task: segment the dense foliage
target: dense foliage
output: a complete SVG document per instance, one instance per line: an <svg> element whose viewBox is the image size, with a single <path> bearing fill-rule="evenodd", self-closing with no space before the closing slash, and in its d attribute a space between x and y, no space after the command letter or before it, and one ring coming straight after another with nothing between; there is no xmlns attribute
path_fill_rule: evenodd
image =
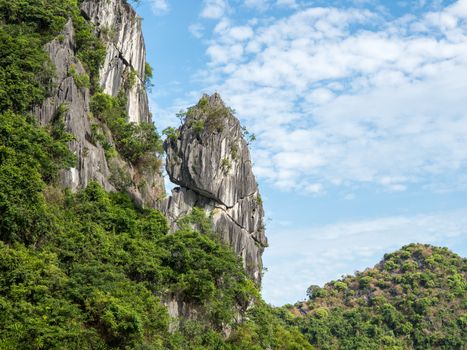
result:
<svg viewBox="0 0 467 350"><path fill-rule="evenodd" d="M91 87L92 97L91 109L98 123L93 126L94 141L102 144L110 157L114 146L123 158L136 165L152 166L162 148L159 137L152 123L133 124L128 122L124 93L115 98L99 92L97 85L98 71L105 54L104 46L94 34L93 28L80 14L77 1L70 0L0 0L0 315L0 349L223 349L252 348L252 341L240 336L245 333L260 335L263 328L289 334L279 322L248 327L244 326L237 332L236 320L260 297L254 285L245 274L239 260L232 251L213 236L210 221L201 210L195 210L179 222L179 230L169 236L166 218L157 210L140 210L122 193L107 194L96 182L76 194L63 190L56 183L60 169L74 166L76 161L66 145L72 138L64 129L63 117L67 106L60 106L52 124L46 128L40 127L29 113L34 105L40 104L53 90L54 68L42 46L59 35L67 21L72 20L76 31L76 54L86 69L88 75L79 75L72 66L69 72L79 87ZM169 333L170 321L166 307L160 301L174 299L189 305L198 315L196 320L173 320L175 329ZM145 84L149 88L153 70L146 64ZM236 336L226 343L223 331L230 328ZM263 338L257 344L274 345L274 341Z"/></svg>
<svg viewBox="0 0 467 350"><path fill-rule="evenodd" d="M49 349L60 348L77 349L116 348L189 349L198 347L236 349L224 341L221 330L228 325L234 326L235 316L259 295L254 285L246 276L238 259L231 251L212 236L211 223L200 209L179 221L180 230L169 236L166 218L157 210L138 210L124 193L106 193L99 185L93 183L75 195L53 185L60 167L74 162L63 139L54 139L47 130L22 116L7 112L0 117L0 231L0 349ZM174 296L196 308L201 316L199 321L185 322L179 332L169 333L169 319L166 308L160 303L160 298ZM54 134L63 135L56 130Z"/></svg>
<svg viewBox="0 0 467 350"><path fill-rule="evenodd" d="M68 20L72 19L76 30L76 53L88 71L91 78L91 83L95 86L98 70L105 56L105 47L93 34L93 28L81 15L76 1L70 0L47 0L43 1L31 0L0 0L0 111L11 110L15 112L22 113L29 111L32 105L40 103L52 90L52 80L55 68L51 64L47 54L43 49L43 45L50 41L60 33Z"/></svg>
<svg viewBox="0 0 467 350"><path fill-rule="evenodd" d="M466 308L467 284L466 280L467 268L466 260L444 248L411 244L394 253L385 255L384 260L374 268L327 284L322 288L311 286L308 291L310 301L299 304L289 310L299 317L292 317L289 311L283 311L282 317L294 325L299 326L310 342L320 349L463 349L466 344L467 319Z"/></svg>
<svg viewBox="0 0 467 350"><path fill-rule="evenodd" d="M56 140L45 130L37 126L33 120L11 112L6 112L0 115L0 239L6 242L20 241L30 244L37 243L50 232L53 222L49 208L46 203L43 191L47 182L51 183L55 180L59 169L74 164L74 159L63 140Z"/></svg>
<svg viewBox="0 0 467 350"><path fill-rule="evenodd" d="M76 161L66 143L72 139L64 130L63 116L67 106L60 106L52 124L46 128L40 127L28 112L52 92L54 69L43 49L44 44L57 37L68 20L72 19L76 33L76 54L87 70L87 76L78 75L72 66L70 73L79 86L93 88L92 110L98 120L110 130L112 136L104 135L96 141L104 143L110 151L114 146L127 161L147 165L149 156L161 151L161 143L152 123L136 125L128 122L124 95L114 98L101 93L97 87L97 74L105 53L104 46L94 35L92 26L80 15L77 1L0 0L0 304L0 349L109 349L113 348L164 349L237 348L224 341L223 330L229 327L235 328L235 320L259 294L245 274L238 258L211 235L210 222L201 211L196 210L179 223L180 231L168 236L167 221L158 210L138 210L124 193L107 193L95 182L75 195L63 190L56 183L60 169L74 166ZM161 299L175 298L190 305L199 313L199 320L180 322L178 331L169 332L170 321L166 307L161 303ZM147 64L145 82L149 87L152 70Z"/></svg>
<svg viewBox="0 0 467 350"><path fill-rule="evenodd" d="M178 293L205 312L205 320L213 325L230 322L236 297L247 296L250 285L235 257L228 249L209 238L186 228L168 236L166 219L156 210L138 212L124 194L107 194L98 184L93 184L77 195L56 191L46 205L52 218L54 234L42 241L40 249L17 240L11 245L1 244L0 281L0 348L22 349L61 348L66 343L68 348L84 349L132 347L145 344L148 348L170 348L171 337L168 333L168 314L157 296ZM223 284L228 284L229 289L223 289Z"/></svg>
<svg viewBox="0 0 467 350"><path fill-rule="evenodd" d="M120 94L116 98L104 93L97 93L92 97L91 106L91 110L96 118L106 125L111 131L111 139L104 140L109 144L114 143L119 153L127 160L134 164L142 161L146 162L145 166L148 166L148 159L152 157L152 162L157 162L158 159L157 154L163 152L162 142L152 122L143 122L139 124L128 122L128 117L126 109L127 101L124 94Z"/></svg>
<svg viewBox="0 0 467 350"><path fill-rule="evenodd" d="M200 134L204 132L209 134L222 131L226 119L235 113L231 108L227 107L220 103L216 105L210 104L207 95L204 95L198 102L197 104L189 108L185 111L180 111L177 115L182 122L184 122L196 132Z"/></svg>

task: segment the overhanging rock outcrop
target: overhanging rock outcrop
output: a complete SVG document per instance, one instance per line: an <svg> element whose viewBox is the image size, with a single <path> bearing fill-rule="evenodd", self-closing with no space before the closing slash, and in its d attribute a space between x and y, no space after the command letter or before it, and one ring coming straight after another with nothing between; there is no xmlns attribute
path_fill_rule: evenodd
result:
<svg viewBox="0 0 467 350"><path fill-rule="evenodd" d="M239 121L216 93L211 96L204 95L197 105L188 110L184 123L180 128L167 138L165 143L167 172L172 182L180 186L172 190L172 196L165 201L164 210L170 220L175 226L178 219L191 211L193 207L200 207L210 214L213 220L215 232L219 234L223 241L230 245L242 259L245 269L257 284L261 283L262 261L261 256L267 244L264 227L264 213L261 199L253 172L248 145L243 136L243 131Z"/></svg>

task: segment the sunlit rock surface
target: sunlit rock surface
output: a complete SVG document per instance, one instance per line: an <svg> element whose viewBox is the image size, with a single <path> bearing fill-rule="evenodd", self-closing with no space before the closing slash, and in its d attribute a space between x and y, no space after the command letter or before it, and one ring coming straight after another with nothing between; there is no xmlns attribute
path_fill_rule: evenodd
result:
<svg viewBox="0 0 467 350"><path fill-rule="evenodd" d="M75 138L70 143L70 148L77 157L76 167L63 171L61 175L62 185L75 191L87 186L90 181L98 181L107 191L122 190L127 192L139 206L153 207L165 194L164 184L160 169L137 167L125 161L118 154L107 160L103 146L92 138L92 125L99 122L90 114L90 90L86 87L78 87L73 76L86 74L82 64L75 55L76 45L73 24L70 19L59 37L48 43L45 47L56 70L54 81L55 89L50 97L34 111L42 125L56 122L56 118L63 118L65 129ZM145 48L142 36L140 19L132 8L122 0L107 1L87 1L82 4L82 11L95 23L97 32L107 45L107 55L100 72L100 82L105 92L115 97L120 93L127 95L129 122L150 122L147 94L144 87ZM116 182L116 169L128 179L123 189ZM112 136L105 124L100 123L100 126L110 139ZM134 80L130 88L129 80Z"/></svg>
<svg viewBox="0 0 467 350"><path fill-rule="evenodd" d="M264 213L261 199L253 172L248 145L244 138L240 122L225 105L218 94L210 96L205 95L195 107L190 110L183 125L179 129L177 137L168 138L165 144L167 171L172 182L180 186L174 189L170 198L166 200L164 209L175 228L177 219L190 212L193 207L200 207L208 211L213 220L215 230L228 245L242 258L244 266L249 275L260 285L261 280L262 264L261 256L267 244L264 228Z"/></svg>
<svg viewBox="0 0 467 350"><path fill-rule="evenodd" d="M115 97L130 80L135 80L127 92L128 100L128 112L131 122L142 122L150 120L148 101L144 88L146 52L141 26L141 19L130 5L122 0L109 0L103 1L89 0L82 3L81 8L85 15L97 28L100 36L106 44L107 50L105 61L100 71L100 84L104 92Z"/></svg>

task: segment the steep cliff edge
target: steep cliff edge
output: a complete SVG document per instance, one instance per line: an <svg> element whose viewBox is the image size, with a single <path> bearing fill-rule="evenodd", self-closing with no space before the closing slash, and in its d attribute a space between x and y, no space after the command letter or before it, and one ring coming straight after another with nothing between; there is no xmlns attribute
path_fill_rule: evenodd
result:
<svg viewBox="0 0 467 350"><path fill-rule="evenodd" d="M200 207L209 213L213 221L215 231L220 235L221 239L232 247L236 254L242 258L244 268L257 284L261 284L262 262L262 254L267 244L264 227L264 213L261 199L253 172L248 145L244 138L240 123L230 109L226 107L217 93L210 96L204 95L196 106L190 108L182 126L166 139L165 146L167 171L172 182L181 186L174 189L170 198L166 200L164 210L175 228L178 219L190 212L193 207Z"/></svg>
<svg viewBox="0 0 467 350"><path fill-rule="evenodd" d="M138 160L129 161L115 145L119 142L106 121L92 113L92 97L88 74L77 54L77 42L74 23L70 18L61 34L44 47L57 71L52 81L56 87L50 97L33 110L43 126L62 119L66 129L74 138L70 143L70 148L78 159L77 166L63 171L61 176L62 184L74 191L87 186L90 181L98 181L107 191L122 190L128 192L139 206L153 207L165 192L160 166L156 161L147 167L147 162ZM97 78L94 94L101 93L118 99L125 104L127 126L126 131L131 129L131 124L151 124L151 118L145 86L145 48L141 30L141 20L130 6L123 0L101 1L89 0L81 4L82 13L94 26L94 33L105 46L105 56ZM151 158L157 158L161 155L151 154Z"/></svg>
<svg viewBox="0 0 467 350"><path fill-rule="evenodd" d="M87 86L78 87L77 78L81 76L88 76L82 64L75 54L76 43L75 36L75 30L71 18L67 23L61 35L46 45L45 49L55 67L54 84L56 88L52 96L46 99L40 107L36 107L34 111L42 125L49 125L58 119L63 118L66 130L72 134L74 139L70 143L70 148L77 158L78 166L62 171L61 177L64 186L70 188L74 191L87 185L91 180L95 180L102 184L106 190L114 190L114 186L108 181L110 174L103 148L90 142L91 124L88 115L90 111L89 105L90 101L90 92Z"/></svg>
<svg viewBox="0 0 467 350"><path fill-rule="evenodd" d="M116 97L122 89L126 89L128 100L128 114L131 122L150 122L150 117L147 94L144 87L146 62L146 51L141 26L141 19L126 1L118 0L98 1L92 0L82 2L81 9L85 17L95 25L99 35L106 45L106 58L99 72L100 84L105 93ZM133 80L129 87L129 80Z"/></svg>

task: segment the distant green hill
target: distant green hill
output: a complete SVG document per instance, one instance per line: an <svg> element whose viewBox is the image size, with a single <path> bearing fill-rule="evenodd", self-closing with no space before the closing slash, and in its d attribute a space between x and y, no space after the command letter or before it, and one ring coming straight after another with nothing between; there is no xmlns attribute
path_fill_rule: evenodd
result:
<svg viewBox="0 0 467 350"><path fill-rule="evenodd" d="M49 97L56 87L52 82L57 70L44 50L44 45L54 39L62 42L66 39L61 33L65 24L71 19L75 29L76 45L72 45L77 57L86 69L86 74L69 73L80 89L90 89L92 112L106 118L116 141L116 146L128 161L140 161L141 153L150 152L156 158L160 138L151 124L147 131L129 123L120 99L113 99L101 93L96 81L105 53L105 46L95 34L94 28L82 14L77 0L0 0L0 350L39 349L158 349L311 349L298 330L286 326L261 299L256 286L245 273L239 258L211 232L212 223L202 210L196 208L177 223L180 230L169 235L167 220L159 210L137 207L124 192L108 193L95 181L74 194L59 182L60 170L78 166L79 158L68 149L74 138L64 126L65 105L61 107L48 126L41 126L31 111ZM196 312L196 316L172 320L163 300L173 297Z"/></svg>
<svg viewBox="0 0 467 350"><path fill-rule="evenodd" d="M424 349L465 349L467 345L467 298L467 259L462 258L445 248L434 247L429 245L411 244L391 254L386 254L383 260L373 268L326 284L323 288L312 286L308 289L309 301L284 309L281 317L293 325L298 326L307 339L318 349Z"/></svg>

